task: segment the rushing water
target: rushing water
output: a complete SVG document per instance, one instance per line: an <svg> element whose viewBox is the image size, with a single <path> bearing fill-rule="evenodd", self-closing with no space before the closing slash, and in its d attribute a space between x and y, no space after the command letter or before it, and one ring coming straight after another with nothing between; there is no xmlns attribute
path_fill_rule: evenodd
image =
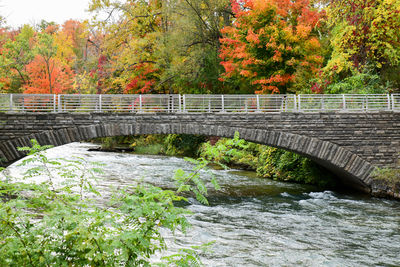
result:
<svg viewBox="0 0 400 267"><path fill-rule="evenodd" d="M204 206L192 199L187 207L195 214L189 219L193 226L186 235L179 235L175 241L171 235L169 242L173 249L215 241L211 252L204 253L201 258L206 266L400 266L400 202L366 197L362 195L339 193L329 191L319 192L314 188L302 185L282 183L256 177L253 173L228 170L213 170L222 188L220 192L211 192L209 198L210 206ZM173 186L171 178L177 167L190 171L190 164L179 158L158 156L146 156L116 153L87 152L94 145L74 143L47 151L50 157L64 157L73 155L83 157L89 160L105 163L105 173L100 185L105 192L110 188L132 184L140 180L164 188L169 188ZM15 175L23 170L15 165L10 168L10 172Z"/></svg>

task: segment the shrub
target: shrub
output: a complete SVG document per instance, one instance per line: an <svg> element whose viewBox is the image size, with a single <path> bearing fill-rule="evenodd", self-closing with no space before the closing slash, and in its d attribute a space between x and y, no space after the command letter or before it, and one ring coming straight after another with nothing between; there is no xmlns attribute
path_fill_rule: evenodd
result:
<svg viewBox="0 0 400 267"><path fill-rule="evenodd" d="M32 139L32 148L26 147L20 149L29 153L32 157L24 160L22 166L30 163L37 164L25 173L24 180L40 175L46 179L39 183L27 181L19 182L12 178L0 179L0 261L3 266L150 266L150 258L155 252L165 250L166 244L160 228L185 232L189 225L185 216L191 212L174 206L174 202L187 201L180 193L189 191L193 192L201 203L207 204L207 190L200 178L200 172L207 164L206 160L192 161L195 165L193 172L187 173L178 169L174 177L178 190L166 190L146 184L127 187L114 192L110 198L104 197L97 189L95 175L102 171L97 164L90 163L82 158L49 160L43 152L48 146L42 147ZM200 264L196 251L185 249L180 254L165 258L166 262L191 266ZM101 197L104 204L99 204L95 197ZM64 178L61 184L55 180L59 177ZM218 187L214 177L212 183Z"/></svg>
<svg viewBox="0 0 400 267"><path fill-rule="evenodd" d="M309 184L317 185L322 187L335 185L334 177L326 170L312 161L295 153L280 149L270 147L263 145L252 143L239 138L239 133L236 132L233 139L221 139L213 146L208 142L202 145L200 155L208 160L232 166L237 166L245 169L256 170L259 176L276 180L286 181Z"/></svg>

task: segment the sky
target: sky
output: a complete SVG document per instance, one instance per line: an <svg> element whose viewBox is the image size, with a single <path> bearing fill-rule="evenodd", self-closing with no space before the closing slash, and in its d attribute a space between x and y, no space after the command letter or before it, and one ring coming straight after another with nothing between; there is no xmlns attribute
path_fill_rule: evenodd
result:
<svg viewBox="0 0 400 267"><path fill-rule="evenodd" d="M67 20L72 19L80 20L89 19L89 14L85 11L88 7L89 0L0 0L0 14L6 18L7 25L16 28L24 24L30 24L39 23L43 19L47 21L53 21L60 25Z"/></svg>

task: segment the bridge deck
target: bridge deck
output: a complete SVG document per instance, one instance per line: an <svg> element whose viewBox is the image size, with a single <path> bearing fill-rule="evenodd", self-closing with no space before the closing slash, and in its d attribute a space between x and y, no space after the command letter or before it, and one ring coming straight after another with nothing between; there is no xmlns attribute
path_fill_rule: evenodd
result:
<svg viewBox="0 0 400 267"><path fill-rule="evenodd" d="M274 113L287 112L323 112L327 111L334 112L371 112L385 110L400 111L400 94L385 94L363 95L348 94L334 95L295 95L291 94L285 95L180 95L176 94L158 95L72 95L38 94L34 95L24 94L0 94L0 112L136 112L201 113L240 112L270 112Z"/></svg>

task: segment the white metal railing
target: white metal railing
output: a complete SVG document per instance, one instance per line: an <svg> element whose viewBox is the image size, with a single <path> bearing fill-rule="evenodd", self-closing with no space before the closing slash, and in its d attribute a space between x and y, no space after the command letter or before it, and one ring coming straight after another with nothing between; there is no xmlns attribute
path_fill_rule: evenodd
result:
<svg viewBox="0 0 400 267"><path fill-rule="evenodd" d="M0 112L207 112L211 113L220 112L307 112L340 111L364 112L382 110L391 110L400 111L400 94L390 94L358 95L352 94L330 95L259 95L179 95L175 94L157 95L68 95L38 94L34 95L24 94L0 94Z"/></svg>
<svg viewBox="0 0 400 267"><path fill-rule="evenodd" d="M392 110L391 101L391 95L365 95L345 94L342 95L298 95L298 110L307 112L327 110L328 111L339 111L343 110L354 111L363 111L386 110Z"/></svg>
<svg viewBox="0 0 400 267"><path fill-rule="evenodd" d="M289 111L293 111L295 108L295 95L183 95L183 112L266 112Z"/></svg>
<svg viewBox="0 0 400 267"><path fill-rule="evenodd" d="M391 97L391 102L392 106L391 109L394 110L400 110L400 94L392 94Z"/></svg>
<svg viewBox="0 0 400 267"><path fill-rule="evenodd" d="M53 94L37 94L33 95L19 94L0 94L0 111L23 112L53 112L57 111L57 107L58 105L57 100L57 96Z"/></svg>
<svg viewBox="0 0 400 267"><path fill-rule="evenodd" d="M180 108L180 95L59 95L59 112L138 112L177 112Z"/></svg>

